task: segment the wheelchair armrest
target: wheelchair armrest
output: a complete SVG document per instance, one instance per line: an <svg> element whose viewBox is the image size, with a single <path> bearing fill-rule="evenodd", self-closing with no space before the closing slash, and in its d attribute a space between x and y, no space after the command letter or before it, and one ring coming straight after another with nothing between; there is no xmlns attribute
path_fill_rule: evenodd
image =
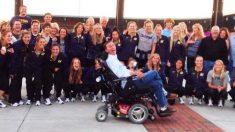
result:
<svg viewBox="0 0 235 132"><path fill-rule="evenodd" d="M129 81L130 79L131 81L133 76L128 76L130 77L123 77L116 79L112 80L115 82L117 82L127 80Z"/></svg>

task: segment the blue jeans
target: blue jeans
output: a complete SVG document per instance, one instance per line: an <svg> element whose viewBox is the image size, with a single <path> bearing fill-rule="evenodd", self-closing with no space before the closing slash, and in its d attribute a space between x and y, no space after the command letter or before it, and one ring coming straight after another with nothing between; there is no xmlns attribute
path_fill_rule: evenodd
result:
<svg viewBox="0 0 235 132"><path fill-rule="evenodd" d="M158 100L160 108L161 107L167 106L167 100L164 94L163 90L163 86L162 81L159 75L156 71L151 70L149 71L145 73L144 72L144 77L142 78L138 78L137 76L137 78L133 80L134 84L137 88L138 89L142 89L148 87L154 88L153 89L154 93Z"/></svg>
<svg viewBox="0 0 235 132"><path fill-rule="evenodd" d="M204 60L204 68L207 73L211 70L212 70L212 69L214 65L214 61L212 61Z"/></svg>

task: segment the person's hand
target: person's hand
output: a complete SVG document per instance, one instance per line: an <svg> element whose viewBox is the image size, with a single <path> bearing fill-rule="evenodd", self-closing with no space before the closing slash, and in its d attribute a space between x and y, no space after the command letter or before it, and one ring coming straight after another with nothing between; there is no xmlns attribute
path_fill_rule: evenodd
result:
<svg viewBox="0 0 235 132"><path fill-rule="evenodd" d="M139 78L143 78L144 77L144 73L139 70L135 71L135 73Z"/></svg>
<svg viewBox="0 0 235 132"><path fill-rule="evenodd" d="M54 70L55 72L59 71L59 68L55 68Z"/></svg>
<svg viewBox="0 0 235 132"><path fill-rule="evenodd" d="M6 49L7 48L3 47L1 49L1 54L4 55L6 54Z"/></svg>
<svg viewBox="0 0 235 132"><path fill-rule="evenodd" d="M218 93L219 92L223 89L222 88L221 86L217 86Z"/></svg>
<svg viewBox="0 0 235 132"><path fill-rule="evenodd" d="M167 63L168 68L169 67L171 66L171 65L169 61Z"/></svg>
<svg viewBox="0 0 235 132"><path fill-rule="evenodd" d="M14 49L12 48L11 48L7 51L13 54L14 53Z"/></svg>
<svg viewBox="0 0 235 132"><path fill-rule="evenodd" d="M79 84L83 84L83 81L80 81Z"/></svg>

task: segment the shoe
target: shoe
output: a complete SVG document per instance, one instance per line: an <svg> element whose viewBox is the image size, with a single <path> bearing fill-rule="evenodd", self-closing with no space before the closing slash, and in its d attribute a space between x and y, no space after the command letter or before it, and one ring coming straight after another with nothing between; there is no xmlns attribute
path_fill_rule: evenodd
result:
<svg viewBox="0 0 235 132"><path fill-rule="evenodd" d="M213 106L212 101L210 98L208 101L208 106Z"/></svg>
<svg viewBox="0 0 235 132"><path fill-rule="evenodd" d="M21 99L18 104L20 105L24 105L24 103Z"/></svg>
<svg viewBox="0 0 235 132"><path fill-rule="evenodd" d="M35 105L38 106L40 106L40 101L36 101Z"/></svg>
<svg viewBox="0 0 235 132"><path fill-rule="evenodd" d="M81 102L85 102L85 98L82 94L81 98Z"/></svg>
<svg viewBox="0 0 235 132"><path fill-rule="evenodd" d="M0 99L0 108L6 108L7 107L6 104L4 104Z"/></svg>
<svg viewBox="0 0 235 132"><path fill-rule="evenodd" d="M168 106L165 110L161 110L160 108L159 113L160 118L161 117L164 117L172 115L174 113L171 109L171 107L169 110Z"/></svg>
<svg viewBox="0 0 235 132"><path fill-rule="evenodd" d="M67 98L65 100L66 103L70 102L70 100L71 99Z"/></svg>
<svg viewBox="0 0 235 132"><path fill-rule="evenodd" d="M180 103L180 104L184 104L185 103L183 99L183 97L179 97Z"/></svg>
<svg viewBox="0 0 235 132"><path fill-rule="evenodd" d="M19 104L17 103L13 103L12 106L15 107L19 106Z"/></svg>
<svg viewBox="0 0 235 132"><path fill-rule="evenodd" d="M59 104L64 104L64 103L60 97L59 98L58 96L57 101Z"/></svg>
<svg viewBox="0 0 235 132"><path fill-rule="evenodd" d="M219 100L218 107L223 107L222 100Z"/></svg>
<svg viewBox="0 0 235 132"><path fill-rule="evenodd" d="M45 105L51 105L51 102L49 98L46 98L45 103Z"/></svg>
<svg viewBox="0 0 235 132"><path fill-rule="evenodd" d="M193 105L194 104L193 97L190 97L189 102L190 105Z"/></svg>
<svg viewBox="0 0 235 132"><path fill-rule="evenodd" d="M26 103L26 105L31 105L31 100L27 100Z"/></svg>
<svg viewBox="0 0 235 132"><path fill-rule="evenodd" d="M92 101L94 102L97 102L97 98L95 94Z"/></svg>
<svg viewBox="0 0 235 132"><path fill-rule="evenodd" d="M75 100L77 99L73 98L72 97L71 102L75 102Z"/></svg>
<svg viewBox="0 0 235 132"><path fill-rule="evenodd" d="M198 99L198 104L201 105L202 105L202 99Z"/></svg>
<svg viewBox="0 0 235 132"><path fill-rule="evenodd" d="M102 95L102 99L101 102L104 103L106 102L106 98L105 95Z"/></svg>

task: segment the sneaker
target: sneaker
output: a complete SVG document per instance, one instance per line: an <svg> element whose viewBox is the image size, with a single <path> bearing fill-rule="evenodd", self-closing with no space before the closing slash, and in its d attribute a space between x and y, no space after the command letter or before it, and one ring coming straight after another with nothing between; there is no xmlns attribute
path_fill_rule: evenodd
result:
<svg viewBox="0 0 235 132"><path fill-rule="evenodd" d="M70 102L70 100L71 99L67 98L65 100L66 103Z"/></svg>
<svg viewBox="0 0 235 132"><path fill-rule="evenodd" d="M17 103L13 103L12 106L15 107L19 106L19 104Z"/></svg>
<svg viewBox="0 0 235 132"><path fill-rule="evenodd" d="M193 105L194 103L193 97L190 97L189 102L190 105Z"/></svg>
<svg viewBox="0 0 235 132"><path fill-rule="evenodd" d="M94 102L97 102L97 98L95 94L92 101Z"/></svg>
<svg viewBox="0 0 235 132"><path fill-rule="evenodd" d="M4 104L0 99L0 108L6 108L7 107L6 104Z"/></svg>
<svg viewBox="0 0 235 132"><path fill-rule="evenodd" d="M81 98L81 102L85 102L85 98L82 94Z"/></svg>
<svg viewBox="0 0 235 132"><path fill-rule="evenodd" d="M208 106L213 106L212 101L210 98L208 101Z"/></svg>
<svg viewBox="0 0 235 132"><path fill-rule="evenodd" d="M51 102L49 98L46 98L45 103L45 105L51 105Z"/></svg>
<svg viewBox="0 0 235 132"><path fill-rule="evenodd" d="M77 99L73 98L72 97L71 102L75 102L75 100Z"/></svg>
<svg viewBox="0 0 235 132"><path fill-rule="evenodd" d="M24 105L24 103L21 99L18 104L20 105Z"/></svg>
<svg viewBox="0 0 235 132"><path fill-rule="evenodd" d="M27 100L26 103L26 105L31 105L31 100Z"/></svg>
<svg viewBox="0 0 235 132"><path fill-rule="evenodd" d="M64 103L60 97L59 98L58 96L57 101L59 104L64 104Z"/></svg>
<svg viewBox="0 0 235 132"><path fill-rule="evenodd" d="M184 104L185 103L183 99L183 97L179 97L180 103L180 104Z"/></svg>
<svg viewBox="0 0 235 132"><path fill-rule="evenodd" d="M36 101L35 105L38 106L40 106L40 101Z"/></svg>
<svg viewBox="0 0 235 132"><path fill-rule="evenodd" d="M198 104L201 105L202 105L202 99L198 99Z"/></svg>
<svg viewBox="0 0 235 132"><path fill-rule="evenodd" d="M219 100L218 107L223 107L222 100Z"/></svg>
<svg viewBox="0 0 235 132"><path fill-rule="evenodd" d="M104 103L106 102L106 98L105 95L102 95L102 99L101 102Z"/></svg>

